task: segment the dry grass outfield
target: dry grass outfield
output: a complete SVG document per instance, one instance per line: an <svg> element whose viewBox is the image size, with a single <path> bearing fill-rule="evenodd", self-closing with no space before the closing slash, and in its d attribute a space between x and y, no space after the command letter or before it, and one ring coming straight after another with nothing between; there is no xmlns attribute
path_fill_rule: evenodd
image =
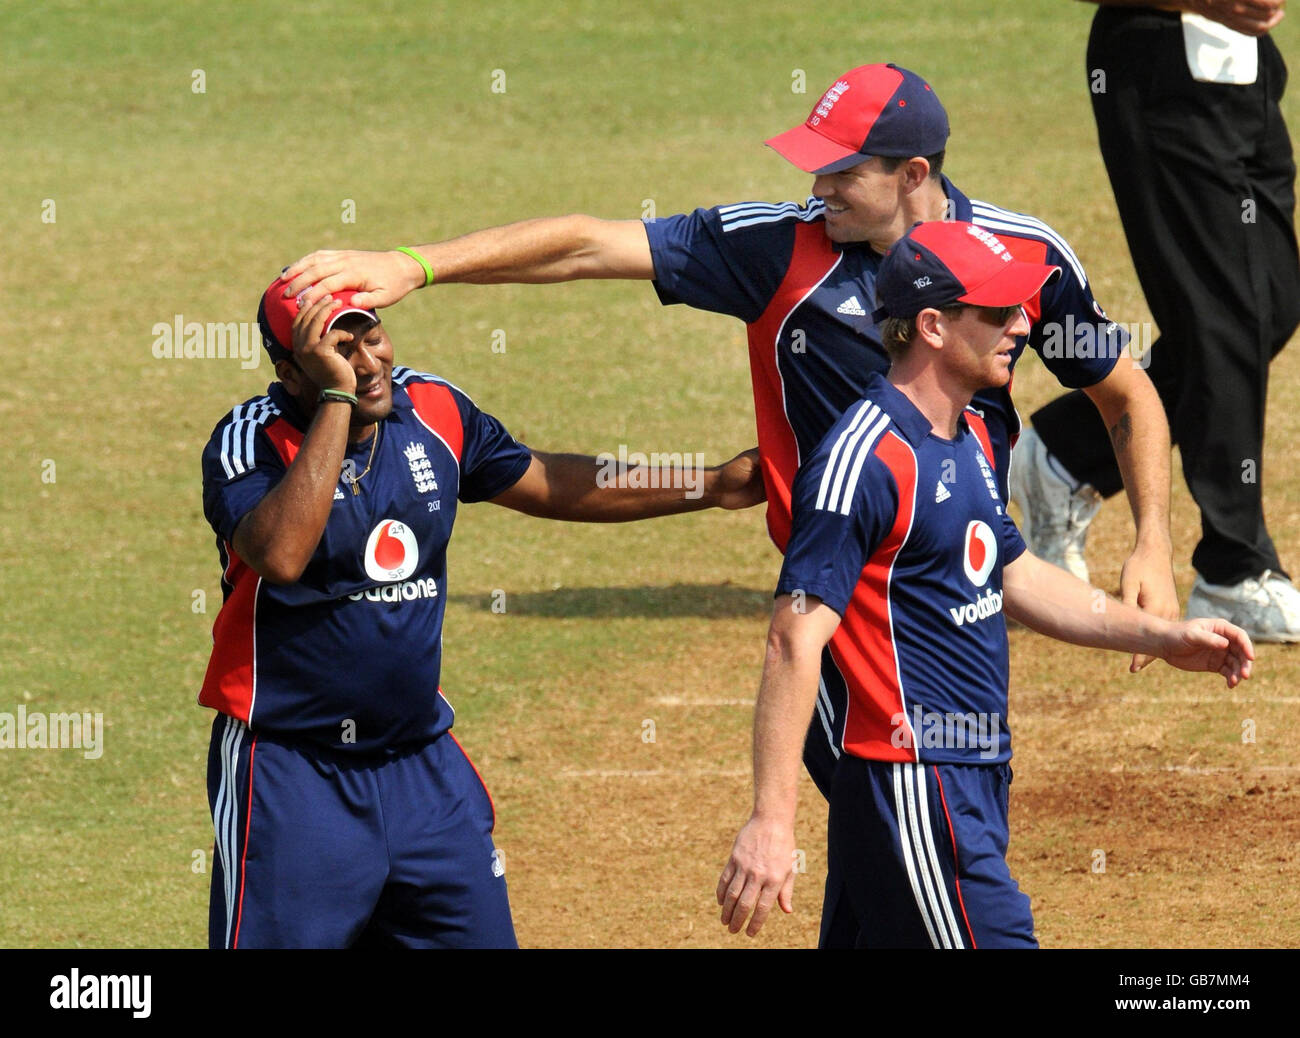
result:
<svg viewBox="0 0 1300 1038"><path fill-rule="evenodd" d="M0 474L0 710L103 711L107 728L101 759L50 751L0 752L0 946L192 946L204 943L211 826L203 787L209 715L194 705L219 597L216 555L200 510L198 456L210 428L230 405L264 390L270 371L229 361L163 361L151 355L154 323L251 321L259 292L282 264L312 247L409 244L532 215L578 211L628 218L744 199L803 198L810 183L758 142L804 117L816 91L841 69L891 59L928 74L953 117L949 170L966 192L1045 217L1072 241L1115 320L1146 320L1097 153L1082 68L1089 4L961 0L920 9L909 1L819 5L812 23L767 0L724 12L599 3L479 5L316 4L316 33L257 4L177 6L159 0L108 13L74 4L13 5L0 44L0 91L7 98L3 277L12 318L0 410L10 447ZM775 919L758 942L729 938L717 923L712 888L749 803L749 725L776 562L758 511L605 529L547 525L483 505L464 510L452 545L444 686L458 710L457 731L494 790L520 940L533 946L811 946L824 863L824 809L809 784L798 835L807 860L792 918ZM1048 946L1300 945L1297 883L1300 651L1263 649L1256 679L1234 693L1159 665L1130 677L1121 660L1013 633L1013 862ZM589 284L546 288L434 288L385 316L402 361L449 376L527 441L546 449L704 451L713 463L754 441L742 328L730 319L658 306L648 285ZM1265 476L1269 517L1284 558L1300 570L1300 491L1290 453L1300 430L1300 357L1292 346L1274 365ZM1099 584L1113 590L1131 529L1121 502L1099 517L1088 550ZM1196 516L1177 477L1174 520L1183 595ZM1016 377L1025 412L1054 393L1045 371L1030 358ZM1277 36L1285 54L1296 54L1294 17ZM496 589L507 593L504 615L488 608ZM790 93L801 69L810 94Z"/></svg>

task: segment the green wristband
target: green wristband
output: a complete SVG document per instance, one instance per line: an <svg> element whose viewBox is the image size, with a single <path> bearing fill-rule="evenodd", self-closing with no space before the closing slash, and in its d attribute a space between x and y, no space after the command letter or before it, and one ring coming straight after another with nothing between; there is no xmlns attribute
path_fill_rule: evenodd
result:
<svg viewBox="0 0 1300 1038"><path fill-rule="evenodd" d="M321 390L318 399L318 404L330 402L342 402L347 403L354 408L358 405L358 400L356 396L345 391L327 388Z"/></svg>
<svg viewBox="0 0 1300 1038"><path fill-rule="evenodd" d="M432 268L426 259L412 248L408 247L398 247L396 251L406 254L417 261L423 269L425 273L425 282L423 287L427 287L434 282L434 277Z"/></svg>

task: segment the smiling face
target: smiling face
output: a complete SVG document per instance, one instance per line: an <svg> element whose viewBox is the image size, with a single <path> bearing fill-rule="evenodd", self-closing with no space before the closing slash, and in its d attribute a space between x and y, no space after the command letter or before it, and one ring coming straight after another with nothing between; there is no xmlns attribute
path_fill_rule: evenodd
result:
<svg viewBox="0 0 1300 1038"><path fill-rule="evenodd" d="M811 193L826 202L825 231L831 241L841 244L867 242L882 253L903 235L915 221L942 218L944 194L938 178L931 178L928 159L919 157L903 160L885 160L873 157L859 164L838 172L816 175Z"/></svg>
<svg viewBox="0 0 1300 1038"><path fill-rule="evenodd" d="M351 362L357 379L356 397L359 398L353 421L365 425L387 418L392 410L392 372L394 356L393 345L381 323L374 323L361 332L354 331L354 340L340 347L343 356ZM365 328L368 321L359 317L360 327ZM353 330L345 326L344 330Z"/></svg>
<svg viewBox="0 0 1300 1038"><path fill-rule="evenodd" d="M348 314L337 322L335 327L351 334L354 338L337 346L338 351L351 365L355 374L357 403L351 419L352 439L359 438L371 425L388 417L392 410L392 372L394 357L393 345L381 323L372 321L364 315ZM276 367L279 378L309 420L315 414L320 388L300 368L288 361L279 361Z"/></svg>

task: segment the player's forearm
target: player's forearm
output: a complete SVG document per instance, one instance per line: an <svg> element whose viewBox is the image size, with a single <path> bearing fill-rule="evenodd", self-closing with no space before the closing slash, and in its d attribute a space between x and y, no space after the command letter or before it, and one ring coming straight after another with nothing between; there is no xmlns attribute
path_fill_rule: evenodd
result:
<svg viewBox="0 0 1300 1038"><path fill-rule="evenodd" d="M1170 524L1170 463L1171 449L1168 422L1157 392L1150 380L1140 369L1127 369L1121 391L1098 388L1087 391L1098 408L1108 430L1135 523L1137 545L1171 554ZM1118 364L1127 364L1128 360L1122 356Z"/></svg>
<svg viewBox="0 0 1300 1038"><path fill-rule="evenodd" d="M763 673L755 707L753 741L754 796L753 817L793 826L797 803L797 793L803 746L816 701L822 652L838 622L838 616L814 598L799 602L787 595L777 599L767 641Z"/></svg>
<svg viewBox="0 0 1300 1038"><path fill-rule="evenodd" d="M752 814L738 835L715 892L722 909L722 922L734 933L740 930L751 910L754 914L746 930L752 936L758 933L774 900L787 912L792 911L794 831L802 750L817 691L822 651L839 623L839 616L813 596L784 594L775 601L762 678L755 708L753 741L754 799Z"/></svg>
<svg viewBox="0 0 1300 1038"><path fill-rule="evenodd" d="M1162 657L1167 647L1166 637L1173 626L1167 621L1116 600L1060 568L1045 562L1026 552L1005 568L1003 575L1003 608L1008 616L1041 634L1077 645Z"/></svg>
<svg viewBox="0 0 1300 1038"><path fill-rule="evenodd" d="M653 267L644 228L639 221L607 221L584 215L576 214L558 217L533 219L478 231L454 239L417 247L433 269L434 283L550 283L589 278L653 278Z"/></svg>
<svg viewBox="0 0 1300 1038"><path fill-rule="evenodd" d="M280 481L238 524L233 539L235 552L256 572L273 583L292 583L300 577L318 545L329 517L346 450L352 408L342 403L326 403L318 408L298 453Z"/></svg>
<svg viewBox="0 0 1300 1038"><path fill-rule="evenodd" d="M761 500L761 495L750 500L739 500L745 489L736 485L740 476L729 475L728 466L735 467L740 459L734 459L725 466L704 468L693 465L690 453L680 456L680 464L629 465L610 455L596 457L534 451L534 463L514 487L495 498L494 502L537 517L576 522L626 522L719 507L736 507ZM758 482L756 468L752 480Z"/></svg>
<svg viewBox="0 0 1300 1038"><path fill-rule="evenodd" d="M792 826L796 815L798 780L802 749L814 707L818 684L819 653L811 658L789 658L780 656L782 649L774 644L769 636L766 662L755 709L753 738L754 816Z"/></svg>

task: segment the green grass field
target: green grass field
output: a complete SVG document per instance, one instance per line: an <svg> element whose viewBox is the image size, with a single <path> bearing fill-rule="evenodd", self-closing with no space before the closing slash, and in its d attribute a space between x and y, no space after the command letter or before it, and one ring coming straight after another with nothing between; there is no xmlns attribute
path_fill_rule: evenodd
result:
<svg viewBox="0 0 1300 1038"><path fill-rule="evenodd" d="M1147 321L1097 151L1082 59L1092 6L1065 0L827 3L801 11L767 0L707 12L686 3L411 4L0 3L6 247L0 255L12 329L0 409L13 448L0 473L0 711L103 712L104 752L0 750L0 947L198 946L205 942L211 827L204 784L210 713L194 704L220 599L216 550L200 506L199 454L213 425L231 405L261 392L274 375L266 361L156 359L155 323L253 321L259 294L281 266L313 248L409 245L530 216L579 211L623 219L748 199L803 199L812 182L760 143L799 121L835 74L863 62L896 61L930 78L954 126L946 169L966 193L1046 218L1074 244L1114 320ZM458 710L457 731L494 791L520 941L553 946L741 946L717 925L712 886L748 808L749 714L778 559L756 510L607 528L547 524L483 505L463 510L451 551L444 687ZM1263 649L1257 679L1235 693L1157 665L1134 679L1122 661L1013 634L1013 708L1018 744L1012 859L1047 945L1300 945L1298 739L1293 722L1300 653ZM590 283L550 287L434 287L384 314L400 362L448 376L531 445L553 450L703 451L713 464L755 440L743 326L726 318L659 305L647 284ZM1269 522L1285 561L1300 559L1300 493L1287 457L1300 427L1300 362L1291 348L1274 364L1265 478ZM815 942L825 813L809 783L799 835L809 859L792 918L773 920L757 944L802 947ZM1132 525L1118 500L1098 519L1089 549L1098 584L1114 589ZM1175 467L1174 522L1180 588L1186 596L1197 517ZM1055 394L1051 379L1032 356L1016 373L1022 414ZM1285 55L1297 54L1295 17L1274 34ZM1109 855L1105 874L1090 871L1095 848ZM507 594L504 615L487 607L495 589ZM1240 741L1245 719L1257 723L1257 742Z"/></svg>

